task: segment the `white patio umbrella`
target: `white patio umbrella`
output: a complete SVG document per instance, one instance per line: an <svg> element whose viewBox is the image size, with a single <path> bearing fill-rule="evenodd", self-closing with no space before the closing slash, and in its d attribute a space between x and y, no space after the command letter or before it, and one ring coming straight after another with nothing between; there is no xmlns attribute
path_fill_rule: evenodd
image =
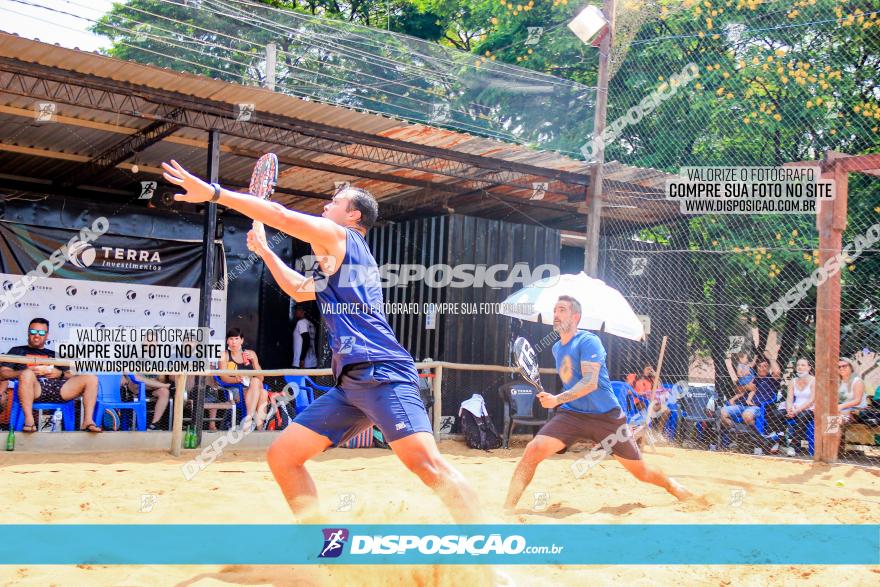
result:
<svg viewBox="0 0 880 587"><path fill-rule="evenodd" d="M644 326L622 294L599 279L594 279L582 272L576 275L566 274L544 278L510 295L503 303L501 309L501 314L527 321L553 325L553 309L560 295L568 295L578 300L582 307L582 313L578 328L588 330L604 331L631 340L639 341L644 339Z"/></svg>

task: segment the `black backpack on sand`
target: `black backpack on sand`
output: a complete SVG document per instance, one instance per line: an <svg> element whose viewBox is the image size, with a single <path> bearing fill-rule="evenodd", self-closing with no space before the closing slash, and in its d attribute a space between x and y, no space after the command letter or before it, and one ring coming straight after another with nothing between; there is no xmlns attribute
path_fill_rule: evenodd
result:
<svg viewBox="0 0 880 587"><path fill-rule="evenodd" d="M460 424L461 430L464 435L467 446L474 449L489 450L500 448L502 444L501 438L497 432L492 421L489 416L482 416L478 418L468 410L464 409L460 418Z"/></svg>

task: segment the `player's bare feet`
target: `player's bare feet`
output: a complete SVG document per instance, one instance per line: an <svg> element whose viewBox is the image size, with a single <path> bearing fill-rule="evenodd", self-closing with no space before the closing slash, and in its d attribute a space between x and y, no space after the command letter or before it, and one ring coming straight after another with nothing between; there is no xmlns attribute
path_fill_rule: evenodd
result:
<svg viewBox="0 0 880 587"><path fill-rule="evenodd" d="M684 486L675 480L670 478L670 486L668 490L674 496L681 501L689 500L696 496Z"/></svg>

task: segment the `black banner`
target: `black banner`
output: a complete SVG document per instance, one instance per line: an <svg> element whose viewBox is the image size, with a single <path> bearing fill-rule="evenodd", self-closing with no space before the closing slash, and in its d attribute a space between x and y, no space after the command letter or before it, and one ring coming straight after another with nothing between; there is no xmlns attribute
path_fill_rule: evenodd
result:
<svg viewBox="0 0 880 587"><path fill-rule="evenodd" d="M23 275L38 269L43 275L57 278L179 287L198 288L201 282L200 243L193 243L107 234L112 221L100 217L90 225L85 225L77 230L68 230L0 221L0 273Z"/></svg>

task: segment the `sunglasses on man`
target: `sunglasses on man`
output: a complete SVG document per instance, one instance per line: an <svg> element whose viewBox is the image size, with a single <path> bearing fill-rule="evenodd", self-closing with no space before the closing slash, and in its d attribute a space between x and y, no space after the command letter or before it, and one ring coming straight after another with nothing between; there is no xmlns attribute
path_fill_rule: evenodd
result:
<svg viewBox="0 0 880 587"><path fill-rule="evenodd" d="M44 336L46 335L48 331L44 329L29 329L29 334L32 335L37 335Z"/></svg>

